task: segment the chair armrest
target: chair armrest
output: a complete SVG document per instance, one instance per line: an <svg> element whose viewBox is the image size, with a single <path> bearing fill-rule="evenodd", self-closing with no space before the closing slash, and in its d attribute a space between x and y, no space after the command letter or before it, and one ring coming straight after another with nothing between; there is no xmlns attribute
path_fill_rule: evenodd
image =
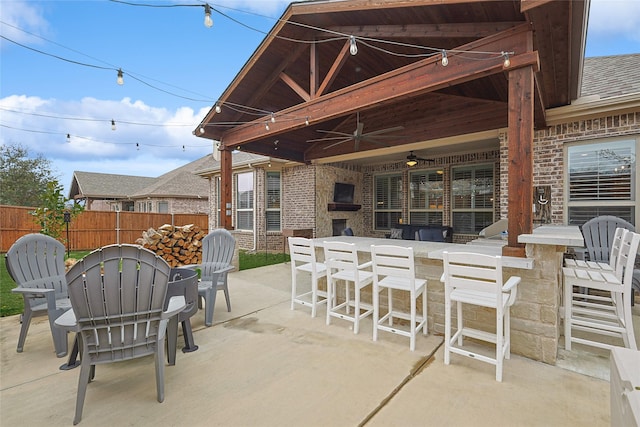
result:
<svg viewBox="0 0 640 427"><path fill-rule="evenodd" d="M371 261L369 261L359 265L358 266L357 268L360 270L360 269L364 269L372 266L373 264L373 262Z"/></svg>
<svg viewBox="0 0 640 427"><path fill-rule="evenodd" d="M179 267L179 268L183 268L192 270L201 269L202 267L202 265L200 264L191 264L187 265L184 265Z"/></svg>
<svg viewBox="0 0 640 427"><path fill-rule="evenodd" d="M440 280L443 284L446 280L445 278L445 274L444 272L441 276Z"/></svg>
<svg viewBox="0 0 640 427"><path fill-rule="evenodd" d="M55 325L67 331L72 331L79 332L76 318L75 313L73 309L69 309L55 320Z"/></svg>
<svg viewBox="0 0 640 427"><path fill-rule="evenodd" d="M167 309L162 313L161 318L164 319L168 319L174 316L183 310L186 306L185 298L182 294L178 296L174 296L170 298Z"/></svg>
<svg viewBox="0 0 640 427"><path fill-rule="evenodd" d="M511 289L518 285L521 281L521 278L518 276L511 276L505 284L503 285L502 290L503 292L507 292L511 291Z"/></svg>
<svg viewBox="0 0 640 427"><path fill-rule="evenodd" d="M34 295L43 297L47 295L46 294L50 293L54 293L56 291L53 289L35 288L21 287L17 287L12 289L11 288L11 292L18 293L25 295Z"/></svg>

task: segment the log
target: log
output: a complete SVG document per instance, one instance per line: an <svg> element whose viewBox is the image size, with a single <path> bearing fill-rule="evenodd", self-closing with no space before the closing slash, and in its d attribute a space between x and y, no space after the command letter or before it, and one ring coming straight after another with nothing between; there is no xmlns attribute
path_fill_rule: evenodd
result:
<svg viewBox="0 0 640 427"><path fill-rule="evenodd" d="M197 264L201 263L202 257L202 239L208 234L199 227L192 224L181 226L173 226L169 224L164 224L156 229L152 228L142 232L142 237L136 240L137 243L162 257L173 268L191 264Z"/></svg>

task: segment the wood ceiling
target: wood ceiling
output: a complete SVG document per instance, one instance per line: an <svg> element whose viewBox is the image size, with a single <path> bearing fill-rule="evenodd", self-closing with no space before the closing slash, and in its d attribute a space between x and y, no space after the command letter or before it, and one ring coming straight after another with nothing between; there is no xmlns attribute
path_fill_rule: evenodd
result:
<svg viewBox="0 0 640 427"><path fill-rule="evenodd" d="M503 67L500 51L511 52L512 67L530 64L540 68L536 75L536 126L545 126L544 109L565 105L577 97L582 64L588 2L555 0L478 1L460 0L343 0L293 3L220 98L221 112L212 109L194 133L198 136L219 140L225 149L237 149L278 158L306 162L353 153L363 156L383 145L390 147L507 127L508 69ZM378 139L358 138L339 144L339 139L309 142L326 136L353 135L359 119L361 134L393 136ZM356 36L358 51L356 55L349 54L349 40L346 35ZM449 65L443 68L439 49L447 49ZM406 45L435 47L435 51L414 48ZM402 128L385 134L385 128Z"/></svg>

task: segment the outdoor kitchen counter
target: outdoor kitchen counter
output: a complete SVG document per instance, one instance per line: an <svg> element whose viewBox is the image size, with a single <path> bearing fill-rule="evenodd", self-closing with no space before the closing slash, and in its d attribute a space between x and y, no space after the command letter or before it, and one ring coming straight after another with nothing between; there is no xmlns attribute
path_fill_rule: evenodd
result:
<svg viewBox="0 0 640 427"><path fill-rule="evenodd" d="M554 365L557 359L557 352L560 335L560 321L559 310L562 291L561 272L564 255L568 247L580 247L584 244L581 232L577 226L550 226L539 226L530 234L519 235L518 241L526 245L526 258L503 257L504 276L521 276L516 302L511 309L511 329L512 351L520 355ZM354 243L362 257L361 262L368 261L371 245L397 245L414 248L416 271L417 276L428 279L428 325L430 333L444 334L444 287L440 280L443 270L442 251L461 251L501 255L501 246L495 244L483 245L478 240L471 244L459 244L361 237L337 236L335 237L317 238L313 240L321 254L323 241L338 241ZM477 314L477 320L483 327L495 328L495 319L480 310Z"/></svg>

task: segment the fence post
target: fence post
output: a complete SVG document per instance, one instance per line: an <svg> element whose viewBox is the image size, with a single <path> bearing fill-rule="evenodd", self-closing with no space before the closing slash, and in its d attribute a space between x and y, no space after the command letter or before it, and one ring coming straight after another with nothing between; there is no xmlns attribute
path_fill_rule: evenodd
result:
<svg viewBox="0 0 640 427"><path fill-rule="evenodd" d="M120 244L120 210L116 211L116 243L119 244Z"/></svg>

